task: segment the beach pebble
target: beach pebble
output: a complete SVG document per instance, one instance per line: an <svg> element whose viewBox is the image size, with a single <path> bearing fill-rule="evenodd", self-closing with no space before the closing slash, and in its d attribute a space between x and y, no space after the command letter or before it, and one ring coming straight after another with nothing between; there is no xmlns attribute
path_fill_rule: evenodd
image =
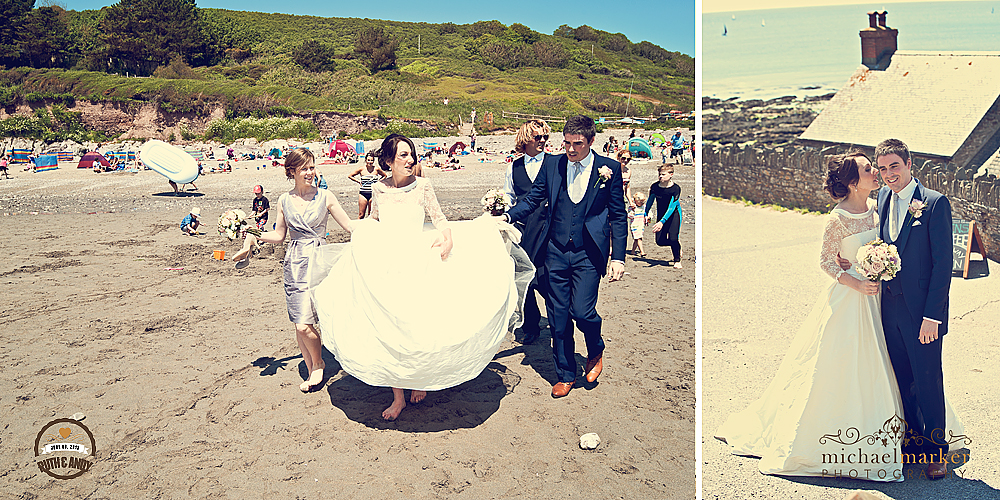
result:
<svg viewBox="0 0 1000 500"><path fill-rule="evenodd" d="M78 421L81 421L85 419L86 415L80 412L79 412L72 414L71 419Z"/></svg>
<svg viewBox="0 0 1000 500"><path fill-rule="evenodd" d="M580 436L580 447L583 449L596 449L600 443L600 437L595 433L588 433Z"/></svg>

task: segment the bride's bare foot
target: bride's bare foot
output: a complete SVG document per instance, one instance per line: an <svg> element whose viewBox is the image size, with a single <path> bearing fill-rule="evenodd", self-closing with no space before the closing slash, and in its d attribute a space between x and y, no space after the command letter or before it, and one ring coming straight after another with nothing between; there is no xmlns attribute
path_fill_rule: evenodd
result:
<svg viewBox="0 0 1000 500"><path fill-rule="evenodd" d="M421 402L426 396L426 391L418 390L412 390L411 393L410 402L415 404Z"/></svg>
<svg viewBox="0 0 1000 500"><path fill-rule="evenodd" d="M318 367L311 371L309 378L300 385L300 390L303 392L308 392L318 385L322 383L323 375L324 371L324 367Z"/></svg>
<svg viewBox="0 0 1000 500"><path fill-rule="evenodd" d="M406 404L402 389L393 388L394 401L391 405L383 411L382 416L385 420L391 421L396 419L406 405Z"/></svg>

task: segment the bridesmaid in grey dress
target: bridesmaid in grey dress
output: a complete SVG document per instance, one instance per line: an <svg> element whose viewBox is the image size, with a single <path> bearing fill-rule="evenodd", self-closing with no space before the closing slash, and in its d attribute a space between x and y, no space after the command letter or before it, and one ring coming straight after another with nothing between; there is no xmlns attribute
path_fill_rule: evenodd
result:
<svg viewBox="0 0 1000 500"><path fill-rule="evenodd" d="M314 155L306 148L298 148L289 153L285 162L286 177L294 181L294 188L278 197L279 208L274 231L263 232L258 238L249 233L242 249L232 257L235 262L249 258L251 248L255 246L257 240L280 245L285 239L287 229L290 239L284 261L284 286L289 319L295 324L296 338L306 364L309 376L300 386L301 392L308 392L321 383L325 366L322 357L322 343L316 328L317 316L308 292L308 269L309 257L315 247L325 244L328 216L332 215L336 222L347 231L352 231L351 221L334 194L327 190L313 187L312 183L316 176Z"/></svg>

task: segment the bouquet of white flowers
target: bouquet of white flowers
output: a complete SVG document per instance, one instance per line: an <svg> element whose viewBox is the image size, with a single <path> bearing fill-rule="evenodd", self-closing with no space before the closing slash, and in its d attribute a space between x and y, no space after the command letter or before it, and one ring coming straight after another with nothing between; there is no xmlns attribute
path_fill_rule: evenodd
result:
<svg viewBox="0 0 1000 500"><path fill-rule="evenodd" d="M876 239L860 247L857 254L857 266L862 275L872 282L876 282L882 280L887 281L893 279L901 268L901 262L897 249L894 245L886 243L880 239Z"/></svg>
<svg viewBox="0 0 1000 500"><path fill-rule="evenodd" d="M492 215L497 216L502 215L512 204L510 197L501 189L492 188L482 197L481 201L484 211L488 212Z"/></svg>
<svg viewBox="0 0 1000 500"><path fill-rule="evenodd" d="M220 234L225 236L231 241L236 239L245 237L246 233L254 234L256 236L260 236L261 232L257 227L253 225L248 221L246 213L238 209L225 211L220 217L218 223L218 230Z"/></svg>

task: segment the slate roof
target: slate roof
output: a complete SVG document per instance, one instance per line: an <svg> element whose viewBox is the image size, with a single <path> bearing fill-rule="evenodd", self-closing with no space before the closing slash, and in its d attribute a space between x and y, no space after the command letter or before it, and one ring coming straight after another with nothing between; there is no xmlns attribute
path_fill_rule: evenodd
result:
<svg viewBox="0 0 1000 500"><path fill-rule="evenodd" d="M905 142L913 152L948 157L952 157L980 122L1000 95L1000 52L895 51L888 69L874 72L862 64L799 138L805 140L852 144L873 147L886 138L897 138Z"/></svg>

